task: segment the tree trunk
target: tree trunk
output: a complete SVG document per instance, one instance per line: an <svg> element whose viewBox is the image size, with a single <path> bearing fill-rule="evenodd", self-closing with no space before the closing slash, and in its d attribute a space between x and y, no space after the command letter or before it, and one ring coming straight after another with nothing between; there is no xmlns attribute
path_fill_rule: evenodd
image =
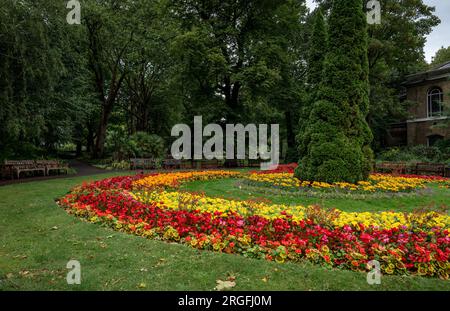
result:
<svg viewBox="0 0 450 311"><path fill-rule="evenodd" d="M76 145L76 157L80 157L82 154L82 142L80 141L78 141Z"/></svg>
<svg viewBox="0 0 450 311"><path fill-rule="evenodd" d="M87 148L87 152L90 153L94 150L94 130L91 124L88 124L87 144L86 146Z"/></svg>
<svg viewBox="0 0 450 311"><path fill-rule="evenodd" d="M109 120L112 110L112 104L107 101L103 106L102 109L102 115L100 121L99 127L97 133L97 138L94 151L94 156L95 158L99 158L103 157L104 153L104 148L106 137L106 133Z"/></svg>

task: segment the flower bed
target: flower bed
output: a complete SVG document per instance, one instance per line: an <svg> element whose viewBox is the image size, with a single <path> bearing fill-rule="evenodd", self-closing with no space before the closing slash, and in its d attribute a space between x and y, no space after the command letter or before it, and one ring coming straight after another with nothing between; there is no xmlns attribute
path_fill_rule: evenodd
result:
<svg viewBox="0 0 450 311"><path fill-rule="evenodd" d="M115 229L150 238L183 243L199 249L241 254L251 257L272 260L279 262L307 260L333 267L364 271L368 262L374 259L380 261L384 274L416 274L426 276L435 276L448 279L450 271L450 216L436 212L422 213L348 213L337 210L326 210L316 206L309 207L278 205L257 201L242 201L210 198L200 194L185 193L175 190L181 183L194 180L204 180L245 176L236 172L218 171L155 174L143 176L119 177L82 185L60 200L60 204L69 212L95 223L104 223Z"/></svg>
<svg viewBox="0 0 450 311"><path fill-rule="evenodd" d="M297 179L290 173L271 173L262 174L258 173L252 173L243 177L251 185L257 185L270 186L285 190L297 191L301 190L306 191L310 189L328 191L343 191L369 193L380 192L389 192L393 193L402 192L410 192L415 190L424 188L428 183L438 183L443 186L449 184L448 179L425 176L418 177L414 176L396 176L384 174L371 174L368 181L362 181L356 184L347 183L341 182L337 183L333 183L301 181Z"/></svg>

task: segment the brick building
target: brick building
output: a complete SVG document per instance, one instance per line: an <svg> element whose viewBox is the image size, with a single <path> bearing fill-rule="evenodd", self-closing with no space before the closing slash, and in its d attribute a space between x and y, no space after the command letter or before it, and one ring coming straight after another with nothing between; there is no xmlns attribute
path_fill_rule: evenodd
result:
<svg viewBox="0 0 450 311"><path fill-rule="evenodd" d="M408 146L419 145L425 145L432 146L438 141L444 139L450 139L450 127L441 126L449 123L448 117L444 107L444 103L450 104L450 61L439 66L432 70L411 75L406 77L406 81L403 84L405 91L402 99L412 102L412 106L410 107L408 121L392 125L388 141L388 145L401 145L407 144Z"/></svg>

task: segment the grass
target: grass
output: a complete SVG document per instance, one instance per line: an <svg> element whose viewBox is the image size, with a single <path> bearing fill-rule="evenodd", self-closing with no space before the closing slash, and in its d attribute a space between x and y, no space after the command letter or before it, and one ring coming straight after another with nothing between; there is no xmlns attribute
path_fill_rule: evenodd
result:
<svg viewBox="0 0 450 311"><path fill-rule="evenodd" d="M326 208L337 208L344 211L351 212L356 212L367 211L371 212L386 211L401 211L410 212L421 208L440 209L448 209L450 200L450 190L442 189L435 185L431 185L428 189L417 194L399 195L383 198L375 197L370 194L364 199L355 199L354 197L342 198L323 198L300 196L291 194L277 195L260 192L258 188L241 188L237 187L238 183L235 179L222 179L203 182L200 181L192 182L181 187L182 190L200 192L204 192L207 196L221 197L231 199L247 199L262 198L278 204L312 205L317 204Z"/></svg>
<svg viewBox="0 0 450 311"><path fill-rule="evenodd" d="M213 290L218 279L224 280L231 275L236 277L236 290L450 290L450 282L437 279L414 277L383 276L381 286L371 286L366 283L366 274L339 270L331 270L305 262L300 264L287 263L283 264L246 258L242 256L198 251L182 245L154 241L117 232L99 225L89 224L69 215L55 204L55 199L64 195L72 187L82 182L87 178L68 178L0 187L0 290ZM232 180L188 184L187 189L204 190L213 195L245 196L239 191L230 187ZM82 285L66 285L66 264L71 258L81 262ZM445 201L446 193L441 193L437 196L420 198L418 202L410 198L394 200L398 206L412 204L419 206L432 202L439 204ZM376 202L358 202L368 209L375 208ZM118 174L107 174L88 179L99 179ZM357 206L348 201L341 201L342 206ZM324 202L331 206L338 202Z"/></svg>

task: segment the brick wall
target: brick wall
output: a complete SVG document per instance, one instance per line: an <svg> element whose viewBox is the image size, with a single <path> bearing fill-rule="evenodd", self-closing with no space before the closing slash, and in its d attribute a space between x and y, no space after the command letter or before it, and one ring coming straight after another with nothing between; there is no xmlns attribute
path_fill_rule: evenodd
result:
<svg viewBox="0 0 450 311"><path fill-rule="evenodd" d="M432 135L440 135L448 139L450 138L450 128L431 128L434 126L446 121L432 120L425 120L413 121L417 119L424 119L428 118L427 106L428 94L428 90L433 87L439 87L443 90L444 96L444 102L449 103L450 101L450 80L446 79L440 79L442 80L432 81L407 88L407 100L415 102L418 104L412 106L409 111L411 120L407 123L407 139L408 145L419 145L421 144L426 145L428 142L428 137Z"/></svg>

